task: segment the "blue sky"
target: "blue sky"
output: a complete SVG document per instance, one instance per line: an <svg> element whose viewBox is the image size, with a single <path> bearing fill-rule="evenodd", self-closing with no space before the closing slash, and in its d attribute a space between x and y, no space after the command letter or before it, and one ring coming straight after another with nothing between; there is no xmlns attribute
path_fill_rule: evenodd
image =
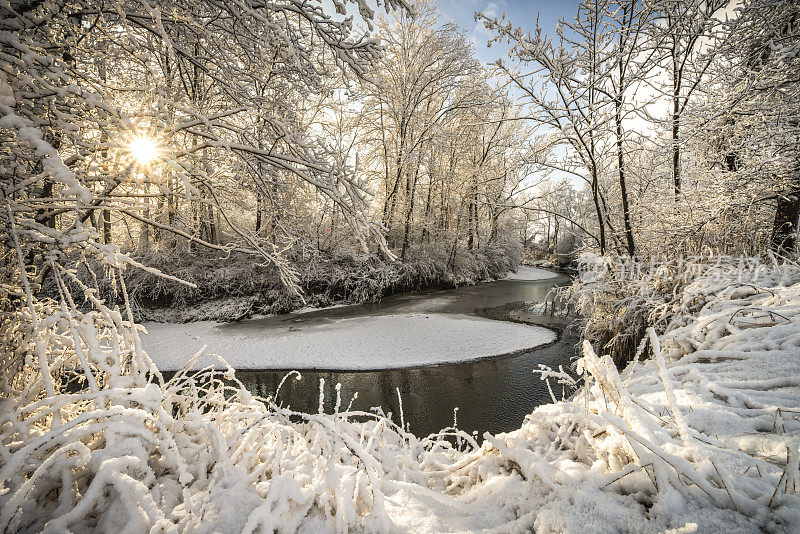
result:
<svg viewBox="0 0 800 534"><path fill-rule="evenodd" d="M440 24L450 20L468 30L468 34L474 45L478 59L485 64L493 62L499 58L507 59L508 45L495 43L491 48L486 46L491 35L482 24L474 20L474 11L482 11L488 16L500 16L504 13L513 24L531 32L535 29L537 16L544 32L549 35L554 36L557 21L561 19L572 20L577 14L579 0L433 0L440 13ZM555 171L550 175L555 179L564 178L576 185L580 185L579 181L571 175ZM561 147L556 149L556 154L561 158L566 151ZM518 91L512 88L510 94L518 96Z"/></svg>
<svg viewBox="0 0 800 534"><path fill-rule="evenodd" d="M553 35L556 22L560 18L572 19L577 13L578 0L433 0L441 15L441 23L449 20L466 29L475 46L477 57L484 63L489 63L500 57L506 58L507 47L495 45L488 49L486 45L490 37L483 25L474 21L474 11L482 11L488 15L500 16L503 12L511 22L527 31L533 31L538 15L541 26L546 33Z"/></svg>

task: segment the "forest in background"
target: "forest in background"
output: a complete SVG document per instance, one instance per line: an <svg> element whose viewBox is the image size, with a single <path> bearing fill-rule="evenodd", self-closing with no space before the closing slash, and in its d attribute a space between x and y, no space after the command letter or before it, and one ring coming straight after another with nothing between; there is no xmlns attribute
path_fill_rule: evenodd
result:
<svg viewBox="0 0 800 534"><path fill-rule="evenodd" d="M67 67L93 88L104 88L103 101L120 113L118 125L99 117L82 127L79 144L67 150L63 133L53 134L81 169L80 176L97 201L83 219L104 244L115 245L137 261L198 285L179 285L137 269L126 272L136 316L150 304L174 319L238 319L253 313L285 312L295 307L377 299L388 292L469 283L500 277L515 269L521 258L520 225L512 215L513 199L531 187L521 183L530 171L526 141L530 132L506 93L476 59L463 31L451 24L440 24L432 4L416 5L413 18L405 7L375 21L371 39L360 37L342 50L325 48L355 31L342 15L331 20L317 8L285 16L285 29L240 13L240 7L203 6L209 14L192 12L188 3L182 16L144 21L136 17L92 26L89 12L65 18L79 27L63 26ZM57 210L39 210L36 220L49 228L63 225ZM52 196L54 181L43 181L43 197ZM104 296L113 297L115 291L101 282ZM87 270L79 271L85 282L91 278Z"/></svg>
<svg viewBox="0 0 800 534"><path fill-rule="evenodd" d="M308 5L268 7L266 19L257 6L175 3L153 10L137 8L98 9L89 4L50 4L43 19L38 4L19 3L19 16L40 20L29 29L47 42L41 60L26 52L22 41L5 44L9 92L25 86L31 102L15 111L36 125L93 200L81 209L79 224L139 262L192 283L180 285L139 269L126 271L136 318L236 320L253 314L376 299L390 292L471 283L503 276L525 257L573 267L579 250L635 256L720 253L796 257L799 198L797 12L788 3L752 2L739 12L725 2L595 1L581 3L575 18L558 23L555 36L478 13L476 17L510 52L491 66L479 63L464 30L442 20L431 2L422 2L378 15L360 1L361 22ZM5 168L9 198L57 199L66 191L57 175L29 181L41 171L11 135L3 150L15 163ZM35 231L71 227L68 207L35 201ZM51 296L59 293L43 250L26 250L26 263L37 268L35 283ZM83 283L93 282L94 263L77 270ZM100 279L103 296L115 299L115 283Z"/></svg>

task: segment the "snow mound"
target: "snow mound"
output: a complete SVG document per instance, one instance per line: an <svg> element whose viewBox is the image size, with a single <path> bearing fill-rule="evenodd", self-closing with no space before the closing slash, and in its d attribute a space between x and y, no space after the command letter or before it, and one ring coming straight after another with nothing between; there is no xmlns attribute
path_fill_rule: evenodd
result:
<svg viewBox="0 0 800 534"><path fill-rule="evenodd" d="M211 354L221 355L235 369L343 369L354 370L409 367L463 361L511 353L555 341L556 333L544 328L462 315L409 313L411 314L344 318L320 324L302 325L289 324L265 328L254 322L233 324L202 322L184 324L146 323L147 334L142 337L144 349L161 370L177 370L205 346L204 354L194 364L194 369L213 365L221 369L226 366Z"/></svg>
<svg viewBox="0 0 800 534"><path fill-rule="evenodd" d="M558 277L558 273L553 272L543 269L525 266L520 266L516 273L511 273L505 278L508 280L531 281L535 281L548 279Z"/></svg>

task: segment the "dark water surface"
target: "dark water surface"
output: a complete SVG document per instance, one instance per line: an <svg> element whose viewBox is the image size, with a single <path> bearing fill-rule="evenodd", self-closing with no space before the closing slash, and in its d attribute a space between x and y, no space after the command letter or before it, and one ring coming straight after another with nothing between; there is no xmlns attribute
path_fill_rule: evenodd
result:
<svg viewBox="0 0 800 534"><path fill-rule="evenodd" d="M388 297L377 303L315 311L309 313L247 321L249 327L258 328L279 322L299 325L345 317L415 312L459 313L547 326L559 332L559 339L552 344L520 353L471 362L418 368L369 371L302 371L302 380L287 379L279 391L279 402L296 410L314 413L318 410L320 379L324 379L325 412L333 412L336 396L335 384L341 383L342 410L346 408L356 391L358 395L351 409L368 411L373 407L380 407L399 424L400 416L397 389L401 395L404 420L413 433L423 436L453 425L454 408L458 408L458 428L478 435L508 431L518 428L526 415L539 405L551 401L547 385L531 372L541 363L557 369L560 364L567 368L576 352L577 339L567 327L567 313L551 289L570 282L566 275L539 281L503 280L449 290L433 291ZM288 371L282 370L237 371L237 376L252 393L265 397L273 394ZM561 388L553 385L557 398L561 397Z"/></svg>

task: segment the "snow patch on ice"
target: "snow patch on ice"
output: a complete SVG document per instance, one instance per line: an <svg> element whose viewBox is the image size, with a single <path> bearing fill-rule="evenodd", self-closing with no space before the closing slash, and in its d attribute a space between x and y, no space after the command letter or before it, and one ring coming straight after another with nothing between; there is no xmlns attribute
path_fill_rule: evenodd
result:
<svg viewBox="0 0 800 534"><path fill-rule="evenodd" d="M218 354L236 369L374 369L407 367L457 362L505 354L535 347L555 340L555 333L544 328L461 315L411 313L400 315L369 316L339 319L312 325L285 324L269 327L260 327L252 323L225 324L207 321L184 324L145 323L148 334L142 336L144 348L161 370L181 369L191 357L206 346L205 353L195 364L195 369L213 365L224 369L223 364L211 355Z"/></svg>
<svg viewBox="0 0 800 534"><path fill-rule="evenodd" d="M543 269L526 266L520 266L516 273L510 273L506 278L507 280L534 281L548 279L558 277L558 273L553 272Z"/></svg>
<svg viewBox="0 0 800 534"><path fill-rule="evenodd" d="M347 303L341 303L322 307L318 307L308 306L294 310L289 315L302 315L310 313L317 312L346 307L353 306L353 304Z"/></svg>

